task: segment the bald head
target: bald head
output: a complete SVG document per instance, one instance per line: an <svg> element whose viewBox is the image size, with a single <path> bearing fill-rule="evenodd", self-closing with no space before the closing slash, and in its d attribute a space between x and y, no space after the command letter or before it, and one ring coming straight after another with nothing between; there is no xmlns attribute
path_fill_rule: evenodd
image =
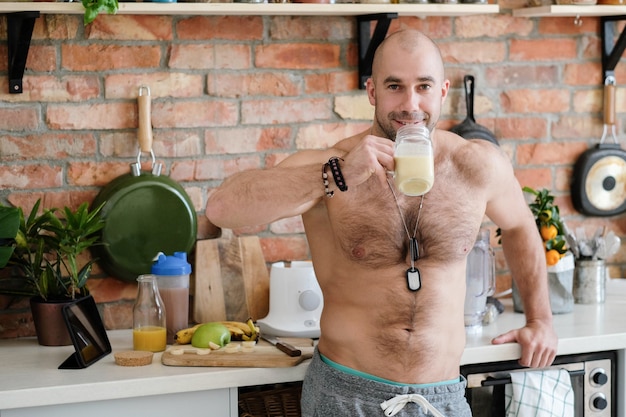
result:
<svg viewBox="0 0 626 417"><path fill-rule="evenodd" d="M420 31L414 30L402 30L389 35L379 46L374 55L372 66L372 78L376 83L376 77L381 70L382 64L406 55L408 57L418 54L429 61L436 67L432 69L438 73L443 80L444 74L443 60L439 48L430 38ZM411 63L404 61L404 65Z"/></svg>
<svg viewBox="0 0 626 417"><path fill-rule="evenodd" d="M441 114L442 107L449 90L449 80L445 79L443 61L438 47L427 35L415 30L403 30L389 35L377 48L372 64L372 76L367 80L366 87L370 103L375 107L375 111L372 132L382 137L393 138L399 126L408 123L424 123L432 132Z"/></svg>

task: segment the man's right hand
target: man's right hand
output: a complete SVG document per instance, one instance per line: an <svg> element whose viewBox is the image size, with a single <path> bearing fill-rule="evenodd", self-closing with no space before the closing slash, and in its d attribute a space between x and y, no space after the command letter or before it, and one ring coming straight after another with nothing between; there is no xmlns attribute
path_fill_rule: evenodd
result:
<svg viewBox="0 0 626 417"><path fill-rule="evenodd" d="M394 151L393 144L391 140L371 135L365 135L352 150L343 157L344 161L341 165L342 172L348 186L356 186L361 184L368 180L374 174L378 175L382 182L386 182L386 176L388 171L393 171L395 167L393 155Z"/></svg>

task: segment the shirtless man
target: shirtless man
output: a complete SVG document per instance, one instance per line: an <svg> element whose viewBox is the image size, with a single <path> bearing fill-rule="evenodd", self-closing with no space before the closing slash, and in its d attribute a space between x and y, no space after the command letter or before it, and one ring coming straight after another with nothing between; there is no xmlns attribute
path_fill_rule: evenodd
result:
<svg viewBox="0 0 626 417"><path fill-rule="evenodd" d="M418 31L400 31L389 36L379 47L374 58L372 76L365 87L376 112L371 129L337 143L332 149L299 151L273 168L238 173L229 178L210 196L206 214L218 226L229 228L263 224L301 214L317 279L323 292L324 302L318 351L308 369L303 388L303 416L335 416L420 415L471 416L464 394L465 381L460 375L460 360L465 346L464 307L466 257L471 250L485 214L502 230L502 250L525 303L526 325L497 337L492 343L518 342L522 349L520 364L538 368L552 364L557 348L548 295L544 251L533 219L507 157L492 143L480 140L469 141L449 132L434 129L451 84L445 79L442 58L435 43ZM435 180L433 188L425 195L420 215L420 197L407 197L394 188L389 172L394 170L393 147L396 130L406 123L421 123L434 132ZM408 288L409 241L416 224L419 255L416 265L421 275L421 289L414 291ZM323 165L332 157L340 157L339 165L348 189L340 192L329 172L329 190L335 195L326 194L321 174Z"/></svg>

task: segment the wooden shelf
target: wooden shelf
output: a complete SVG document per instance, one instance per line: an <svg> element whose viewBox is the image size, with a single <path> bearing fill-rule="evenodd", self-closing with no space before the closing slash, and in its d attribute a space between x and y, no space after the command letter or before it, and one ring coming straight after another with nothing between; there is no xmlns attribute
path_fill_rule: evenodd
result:
<svg viewBox="0 0 626 417"><path fill-rule="evenodd" d="M328 15L351 16L387 13L396 13L401 16L456 16L499 13L499 6L495 4L355 4L267 3L190 3L186 2L172 3L120 2L118 14L173 15L282 15L305 16L323 16ZM0 13L6 13L28 11L35 11L45 14L82 14L84 10L80 2L0 2Z"/></svg>
<svg viewBox="0 0 626 417"><path fill-rule="evenodd" d="M385 36L391 19L401 16L457 16L499 13L499 6L495 4L469 3L461 4L387 4L365 3L361 4L277 3L198 3L182 2L178 3L128 2L120 2L117 14L154 15L253 15L325 16L329 15L346 16L356 16L359 22L359 75L362 80L371 73L371 60L375 49ZM0 13L7 13L7 36L9 47L9 93L18 94L22 92L22 79L31 39L35 19L42 14L84 14L84 8L80 2L5 2L0 0ZM370 21L377 21L373 39L370 35Z"/></svg>
<svg viewBox="0 0 626 417"><path fill-rule="evenodd" d="M626 15L626 6L622 5L549 5L545 6L520 8L513 10L513 16L518 17L544 17L548 16L559 17L576 17L593 16L597 17L604 16L611 16Z"/></svg>

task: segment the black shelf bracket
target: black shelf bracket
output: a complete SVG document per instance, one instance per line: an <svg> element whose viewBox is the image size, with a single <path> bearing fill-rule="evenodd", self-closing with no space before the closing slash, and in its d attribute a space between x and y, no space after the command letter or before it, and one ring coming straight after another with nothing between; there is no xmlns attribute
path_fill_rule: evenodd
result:
<svg viewBox="0 0 626 417"><path fill-rule="evenodd" d="M398 17L398 13L386 13L382 14L371 14L358 16L358 37L359 59L358 63L359 67L359 88L364 90L367 79L371 76L373 59L375 50L385 38L391 22L391 20ZM373 20L377 21L373 35L371 35L370 25Z"/></svg>
<svg viewBox="0 0 626 417"><path fill-rule="evenodd" d="M31 40L35 21L41 14L37 11L31 11L27 12L7 13L7 27L8 61L9 89L9 94L17 94L22 93L22 81Z"/></svg>
<svg viewBox="0 0 626 417"><path fill-rule="evenodd" d="M620 16L607 16L601 18L602 60L602 67L605 85L608 78L615 82L615 68L619 62L626 48L626 29L623 29L618 39L614 43L615 35L615 26L612 22L626 20L626 15Z"/></svg>

